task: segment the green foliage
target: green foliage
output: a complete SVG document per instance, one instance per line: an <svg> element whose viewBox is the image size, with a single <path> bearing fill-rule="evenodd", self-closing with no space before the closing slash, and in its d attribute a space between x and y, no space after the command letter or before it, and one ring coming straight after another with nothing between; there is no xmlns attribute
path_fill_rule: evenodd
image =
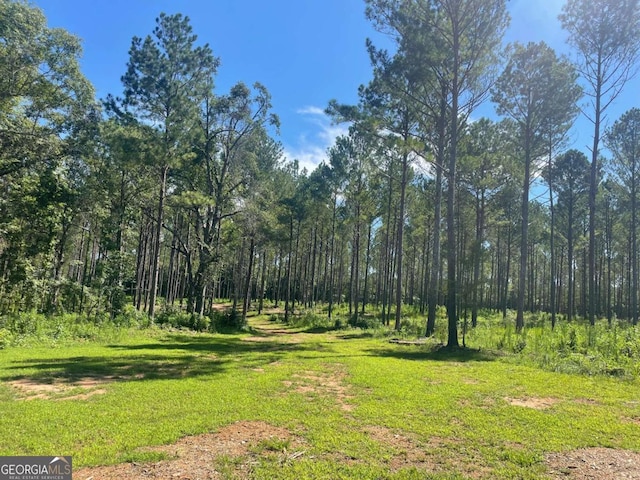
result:
<svg viewBox="0 0 640 480"><path fill-rule="evenodd" d="M211 314L211 331L216 331L220 332L227 331L235 331L242 330L247 327L244 321L243 322L242 316L236 309L229 309L224 311L213 311Z"/></svg>
<svg viewBox="0 0 640 480"><path fill-rule="evenodd" d="M0 349L6 348L6 347L11 345L13 340L13 335L11 331L9 329L5 328L0 328Z"/></svg>
<svg viewBox="0 0 640 480"><path fill-rule="evenodd" d="M637 377L640 373L640 328L623 321L615 321L611 327L604 321L597 322L593 327L583 320L572 322L560 321L552 331L547 314L539 313L525 316L526 323L525 328L520 334L516 332L512 318L502 319L502 315L485 312L480 318L477 328L469 331L467 338L467 345L490 350L497 350L511 355L511 360L519 363L536 365L553 371L591 375L607 375Z"/></svg>
<svg viewBox="0 0 640 480"><path fill-rule="evenodd" d="M188 313L178 306L174 306L166 305L163 309L155 318L155 322L161 326L182 329L187 329L199 332L209 331L213 324L212 323L209 317L195 313Z"/></svg>
<svg viewBox="0 0 640 480"><path fill-rule="evenodd" d="M320 315L312 311L307 311L299 315L290 315L288 323L289 325L296 328L319 329L329 330L335 328L338 320L330 319L325 315ZM344 324L340 320L339 325L341 326Z"/></svg>
<svg viewBox="0 0 640 480"><path fill-rule="evenodd" d="M364 315L361 314L357 315L353 315L349 318L348 325L356 328L369 329L375 329L379 328L383 325L380 320L372 315Z"/></svg>
<svg viewBox="0 0 640 480"><path fill-rule="evenodd" d="M122 313L112 320L108 315L102 314L89 317L75 313L61 314L50 316L32 311L0 316L0 349L15 346L29 347L27 346L47 345L54 346L67 344L78 340L89 341L106 341L118 339L131 330L149 329L151 325L148 316L128 306Z"/></svg>

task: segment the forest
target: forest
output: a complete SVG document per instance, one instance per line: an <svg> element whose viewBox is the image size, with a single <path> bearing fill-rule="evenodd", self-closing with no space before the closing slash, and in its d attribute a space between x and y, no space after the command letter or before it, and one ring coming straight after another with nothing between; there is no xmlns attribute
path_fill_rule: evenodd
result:
<svg viewBox="0 0 640 480"><path fill-rule="evenodd" d="M328 100L326 110L335 123L350 125L313 172L300 168L296 159L285 158L278 137L279 120L266 85L238 83L224 93L215 88L218 60L213 47L199 42L187 16L159 14L154 31L132 39L126 69L121 72L122 90L99 100L80 68L81 40L63 29L49 27L41 10L20 0L0 0L0 329L7 339L30 313L50 317L72 314L98 322L124 322L137 315L161 324L178 315L193 329L208 329L220 312L215 306L224 300L232 305L224 321L242 327L251 308L281 307L283 320L311 311L337 325L385 325L401 331L406 313L419 318L421 337L444 327L448 347L459 346L461 322L473 329L484 312L499 312L521 332L529 315L544 314L551 326L575 320L638 323L639 276L638 239L640 172L640 109L630 106L620 118L605 124L607 110L637 70L640 47L640 11L637 1L568 0L559 17L577 61L558 54L544 42L503 46L503 35L509 23L505 0L365 0L366 17L393 40L392 51L366 42L372 66L371 82L361 87L356 106ZM579 114L590 119L592 144L585 152L570 147L570 130ZM476 118L475 109L490 101L500 118Z"/></svg>

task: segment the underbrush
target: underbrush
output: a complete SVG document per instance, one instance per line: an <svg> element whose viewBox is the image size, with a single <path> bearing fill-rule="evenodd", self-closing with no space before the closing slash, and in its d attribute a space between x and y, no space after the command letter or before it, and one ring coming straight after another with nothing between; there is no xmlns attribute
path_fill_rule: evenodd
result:
<svg viewBox="0 0 640 480"><path fill-rule="evenodd" d="M151 325L148 316L128 306L125 310L114 318L110 318L108 314L90 316L72 313L60 314L52 316L34 312L28 312L4 316L0 316L0 349L12 346L54 346L73 341L85 341L108 342L120 339L129 331L133 329L137 330L148 329Z"/></svg>
<svg viewBox="0 0 640 480"><path fill-rule="evenodd" d="M325 311L320 313L314 310L308 310L295 314L290 315L287 324L295 328L317 331L322 331L356 329L368 330L371 332L386 332L387 330L377 316L370 314L349 315L346 310L337 309L330 319ZM284 321L284 315L273 315L270 318L271 321Z"/></svg>
<svg viewBox="0 0 640 480"><path fill-rule="evenodd" d="M155 318L155 323L160 326L166 328L186 329L198 332L221 333L228 333L242 330L246 328L246 324L237 310L230 309L221 311L215 310L207 315L202 315L195 313L188 313L180 307L174 306L165 306Z"/></svg>
<svg viewBox="0 0 640 480"><path fill-rule="evenodd" d="M460 344L473 349L479 349L498 353L508 361L539 367L549 371L587 375L602 375L622 377L640 377L640 326L634 326L625 321L616 320L610 325L604 320L599 320L594 327L582 319L567 322L563 316L559 315L555 328L551 328L550 315L542 312L525 314L525 327L521 333L515 330L515 312L508 312L506 317L491 311L484 311L479 315L477 326L473 327L461 317L458 327ZM381 314L372 307L366 316L359 316L359 324L350 323L346 310L329 321L326 315L307 312L291 318L290 324L301 327L333 329L356 327L368 330L372 336L406 339L425 337L426 318L410 308L404 308L399 332L393 329L394 323L393 318L388 327L381 322ZM437 311L436 328L430 344L445 344L447 339L447 324L446 309L440 306Z"/></svg>
<svg viewBox="0 0 640 480"><path fill-rule="evenodd" d="M521 333L515 330L515 318L509 314L505 320L500 314L486 313L479 318L477 327L468 331L467 344L474 347L509 353L511 358L520 363L533 364L550 371L591 375L607 375L637 377L640 373L640 328L623 321L614 321L610 327L605 320L599 321L593 326L581 319L570 322L561 319L552 330L550 321L544 313L531 314L525 317L525 327Z"/></svg>
<svg viewBox="0 0 640 480"><path fill-rule="evenodd" d="M539 367L549 371L587 375L604 375L624 377L640 377L640 327L618 320L609 325L604 321L598 321L594 327L582 320L567 321L561 315L553 330L547 313L534 313L525 315L525 327L521 333L515 330L515 314L509 311L505 319L500 313L485 311L479 315L477 326L473 328L462 319L459 326L460 344L470 348L500 353L508 361ZM118 340L133 330L175 329L214 333L232 333L247 329L239 312L231 310L216 310L205 316L187 313L181 308L169 306L160 309L154 323L143 313L128 305L113 319L107 314L84 315L67 313L52 316L31 312L0 316L0 349L12 346L55 346L77 341L108 342ZM393 318L388 326L383 323L381 311L370 305L365 315L349 315L345 305L337 305L330 319L324 306L290 315L288 323L291 327L312 331L348 330L353 329L364 330L369 337L411 339L424 337L426 318L410 308L404 309L399 331L395 330ZM429 344L446 344L447 332L446 309L440 308L437 313L436 330ZM283 314L271 314L270 321L283 321Z"/></svg>
<svg viewBox="0 0 640 480"><path fill-rule="evenodd" d="M106 312L95 312L90 315L74 313L66 313L51 315L35 312L26 312L0 316L0 349L12 346L38 346L49 345L54 346L75 341L85 341L108 342L117 340L128 334L131 330L140 330L174 329L213 333L232 333L244 330L246 327L239 312L231 310L213 311L209 315L189 314L182 307L168 305L161 308L153 322L145 312L139 311L130 305L126 305L118 315L112 317Z"/></svg>

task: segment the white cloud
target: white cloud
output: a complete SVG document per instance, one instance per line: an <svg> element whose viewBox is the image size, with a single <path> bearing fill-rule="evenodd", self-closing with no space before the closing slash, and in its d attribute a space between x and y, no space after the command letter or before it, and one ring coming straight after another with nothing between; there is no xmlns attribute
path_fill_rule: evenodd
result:
<svg viewBox="0 0 640 480"><path fill-rule="evenodd" d="M325 114L324 110L322 108L315 106L306 106L297 110L296 109L296 113L303 115L313 115L324 116Z"/></svg>
<svg viewBox="0 0 640 480"><path fill-rule="evenodd" d="M309 173L314 170L323 161L327 161L328 155L327 151L334 143L337 136L348 134L348 124L342 124L335 125L331 123L331 119L327 116L322 108L314 106L306 106L295 111L302 117L303 122L309 125L309 129L300 135L295 145L284 145L284 155L289 160L298 160L301 169L306 168Z"/></svg>

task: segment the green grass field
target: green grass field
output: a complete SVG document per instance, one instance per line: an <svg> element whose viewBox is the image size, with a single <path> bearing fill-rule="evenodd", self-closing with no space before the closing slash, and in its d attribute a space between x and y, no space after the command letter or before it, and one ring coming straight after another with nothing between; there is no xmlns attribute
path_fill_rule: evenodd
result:
<svg viewBox="0 0 640 480"><path fill-rule="evenodd" d="M151 462L172 458L171 454L147 447L171 444L183 437L216 432L235 422L262 422L290 432L290 438L265 437L240 455L214 451L215 469L225 478L417 478L450 479L469 478L526 479L549 478L545 455L592 446L640 451L640 385L637 380L552 372L484 351L468 350L448 352L424 345L399 345L360 329L330 331L297 329L269 321L266 316L250 319L251 332L226 335L145 329L111 342L74 342L61 347L10 347L0 351L0 455L73 455L74 467Z"/></svg>

